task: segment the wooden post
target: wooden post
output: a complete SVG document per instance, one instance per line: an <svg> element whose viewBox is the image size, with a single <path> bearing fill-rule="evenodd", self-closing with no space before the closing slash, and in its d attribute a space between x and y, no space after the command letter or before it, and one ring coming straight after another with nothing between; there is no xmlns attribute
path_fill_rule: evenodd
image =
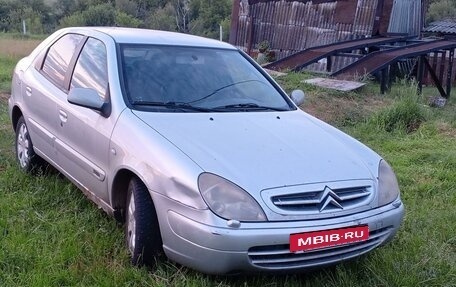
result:
<svg viewBox="0 0 456 287"><path fill-rule="evenodd" d="M422 86L424 71L424 61L426 60L425 56L419 56L418 63L417 79L418 83L418 94L421 94L422 92Z"/></svg>
<svg viewBox="0 0 456 287"><path fill-rule="evenodd" d="M388 66L381 70L381 81L380 90L381 94L385 94L388 89L388 67L390 66Z"/></svg>
<svg viewBox="0 0 456 287"><path fill-rule="evenodd" d="M247 52L250 56L251 54L251 52L253 43L253 25L254 25L253 21L253 17L251 16L249 16L248 19L248 24L247 45Z"/></svg>
<svg viewBox="0 0 456 287"><path fill-rule="evenodd" d="M332 68L332 57L330 56L327 57L326 67L326 71L329 73L331 72Z"/></svg>
<svg viewBox="0 0 456 287"><path fill-rule="evenodd" d="M239 25L239 19L240 1L238 0L234 0L233 3L231 17L231 22L229 39L229 43L235 46L236 46L237 42L237 37Z"/></svg>
<svg viewBox="0 0 456 287"><path fill-rule="evenodd" d="M442 86L442 84L437 75L434 68L431 66L427 58L425 56L424 58L424 63L427 67L430 75L435 85L439 91L440 95L445 98L448 98L449 95L447 95Z"/></svg>
<svg viewBox="0 0 456 287"><path fill-rule="evenodd" d="M449 51L448 62L447 76L446 91L447 99L449 98L451 93L452 79L452 74L454 55L454 49L450 49Z"/></svg>

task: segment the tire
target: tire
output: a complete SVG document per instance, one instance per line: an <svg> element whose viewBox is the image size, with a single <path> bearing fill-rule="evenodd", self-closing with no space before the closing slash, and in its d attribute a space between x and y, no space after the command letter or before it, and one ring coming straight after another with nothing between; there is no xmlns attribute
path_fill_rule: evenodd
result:
<svg viewBox="0 0 456 287"><path fill-rule="evenodd" d="M16 128L15 146L16 154L16 159L18 162L20 167L23 171L28 173L32 173L40 169L43 164L43 160L36 154L33 148L33 144L30 137L27 126L22 115L18 120Z"/></svg>
<svg viewBox="0 0 456 287"><path fill-rule="evenodd" d="M137 177L133 177L130 182L128 188L127 200L125 214L125 233L126 243L131 256L131 261L133 265L139 266L146 265L151 267L154 266L158 257L162 252L162 243L156 211L153 202L146 186Z"/></svg>

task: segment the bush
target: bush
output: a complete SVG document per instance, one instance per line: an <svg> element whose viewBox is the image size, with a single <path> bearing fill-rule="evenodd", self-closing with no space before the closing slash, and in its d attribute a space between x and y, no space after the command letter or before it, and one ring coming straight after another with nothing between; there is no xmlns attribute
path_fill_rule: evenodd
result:
<svg viewBox="0 0 456 287"><path fill-rule="evenodd" d="M68 16L63 18L60 22L60 27L83 26L112 26L115 24L116 16L115 9L111 4L107 3L108 4L101 4L89 7L88 9L81 12L76 12Z"/></svg>
<svg viewBox="0 0 456 287"><path fill-rule="evenodd" d="M60 20L60 26L61 28L68 27L73 27L82 26L86 25L86 21L82 12L77 12L65 17Z"/></svg>
<svg viewBox="0 0 456 287"><path fill-rule="evenodd" d="M111 4L107 3L106 4L102 4L94 6L90 6L88 9L83 12L87 27L88 26L113 26L115 23L115 9Z"/></svg>
<svg viewBox="0 0 456 287"><path fill-rule="evenodd" d="M368 125L377 129L389 132L398 131L409 133L416 131L425 120L426 120L425 111L418 96L410 95L411 96L402 97L392 106L382 110L373 116L368 121Z"/></svg>
<svg viewBox="0 0 456 287"><path fill-rule="evenodd" d="M143 22L140 20L124 12L117 10L115 16L115 22L117 26L126 27L131 27L136 28L142 26Z"/></svg>
<svg viewBox="0 0 456 287"><path fill-rule="evenodd" d="M430 4L429 9L427 15L427 21L428 23L434 21L448 19L456 19L456 0L442 0L440 1L434 1Z"/></svg>

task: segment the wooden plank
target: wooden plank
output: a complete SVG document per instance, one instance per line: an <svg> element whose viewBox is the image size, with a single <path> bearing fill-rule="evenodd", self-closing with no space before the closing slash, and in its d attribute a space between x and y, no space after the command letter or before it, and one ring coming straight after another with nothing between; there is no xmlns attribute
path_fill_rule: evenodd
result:
<svg viewBox="0 0 456 287"><path fill-rule="evenodd" d="M365 85L365 83L357 82L353 81L339 80L324 78L312 78L314 79L310 79L302 81L302 82L320 87L347 92L345 91L350 91L355 90Z"/></svg>

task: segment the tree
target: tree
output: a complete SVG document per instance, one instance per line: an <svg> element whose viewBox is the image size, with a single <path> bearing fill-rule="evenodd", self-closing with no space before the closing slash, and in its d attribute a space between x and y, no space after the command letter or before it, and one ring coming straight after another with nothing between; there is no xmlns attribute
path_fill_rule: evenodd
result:
<svg viewBox="0 0 456 287"><path fill-rule="evenodd" d="M132 16L136 17L137 15L138 9L138 5L135 1L131 0L116 0L115 2L115 6L117 10Z"/></svg>
<svg viewBox="0 0 456 287"><path fill-rule="evenodd" d="M2 30L16 32L22 32L22 23L24 20L28 31L35 34L41 34L45 33L44 27L43 23L47 23L51 22L51 8L44 4L44 0L25 0L20 2L12 1L5 1L2 3L0 11Z"/></svg>
<svg viewBox="0 0 456 287"><path fill-rule="evenodd" d="M456 0L442 0L438 1L434 1L430 4L427 16L427 21L428 23L433 21L449 19L456 20Z"/></svg>
<svg viewBox="0 0 456 287"><path fill-rule="evenodd" d="M115 22L116 26L127 27L132 27L136 28L142 26L144 22L131 15L119 10L116 10L115 18Z"/></svg>
<svg viewBox="0 0 456 287"><path fill-rule="evenodd" d="M112 26L115 24L116 16L116 12L114 8L111 4L107 3L105 4L101 4L94 6L90 6L88 9L81 12L76 12L68 16L63 18L60 22L60 27L79 26Z"/></svg>
<svg viewBox="0 0 456 287"><path fill-rule="evenodd" d="M55 12L59 17L63 17L68 16L74 12L76 11L76 4L74 0L60 0L55 3Z"/></svg>
<svg viewBox="0 0 456 287"><path fill-rule="evenodd" d="M141 27L189 33L215 38L219 38L219 25L222 25L224 31L223 38L228 39L232 0L0 0L0 31L11 31L18 32L22 30L22 20L26 21L28 30L33 33L50 33L58 27L94 25Z"/></svg>
<svg viewBox="0 0 456 287"><path fill-rule="evenodd" d="M226 22L231 13L232 0L192 0L191 4L192 14L193 18L190 24L190 33L200 35L207 37L214 38L219 38L219 27L222 22Z"/></svg>
<svg viewBox="0 0 456 287"><path fill-rule="evenodd" d="M177 27L179 32L183 32L186 33L189 31L188 26L190 19L190 0L173 0L176 22Z"/></svg>
<svg viewBox="0 0 456 287"><path fill-rule="evenodd" d="M86 10L83 13L87 26L113 26L115 23L115 9L111 4L107 3L105 4L100 4L95 6L91 6Z"/></svg>
<svg viewBox="0 0 456 287"><path fill-rule="evenodd" d="M147 18L145 22L147 28L169 31L176 31L177 27L175 17L176 17L176 13L172 4L168 3L165 7L157 9L152 13Z"/></svg>

